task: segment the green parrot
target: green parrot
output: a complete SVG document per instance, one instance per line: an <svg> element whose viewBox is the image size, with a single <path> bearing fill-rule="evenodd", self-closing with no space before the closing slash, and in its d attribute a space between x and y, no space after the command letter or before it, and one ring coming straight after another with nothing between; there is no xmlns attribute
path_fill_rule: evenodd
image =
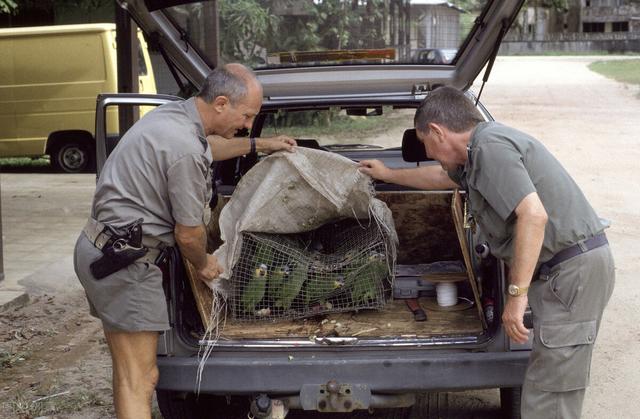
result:
<svg viewBox="0 0 640 419"><path fill-rule="evenodd" d="M386 257L383 253L376 252L372 252L368 258L368 269L375 278L379 281L381 281L389 276L389 266Z"/></svg>
<svg viewBox="0 0 640 419"><path fill-rule="evenodd" d="M347 253L343 262L344 266L343 270L344 274L344 285L346 289L352 289L356 279L364 272L369 261L367 256L361 254L357 254L353 249Z"/></svg>
<svg viewBox="0 0 640 419"><path fill-rule="evenodd" d="M296 263L291 270L290 274L283 280L283 284L276 297L275 306L285 309L285 310L290 308L293 301L300 292L303 285L307 277L307 271L306 266L300 263Z"/></svg>
<svg viewBox="0 0 640 419"><path fill-rule="evenodd" d="M382 280L388 276L388 267L386 259L382 253L373 252L367 258L365 264L356 270L352 271L352 278L349 279L352 281L351 296L354 304L365 304L371 301L375 301L378 296L378 290Z"/></svg>
<svg viewBox="0 0 640 419"><path fill-rule="evenodd" d="M268 272L268 266L264 263L260 263L254 272L251 278L244 288L242 296L242 304L245 312L253 314L257 305L262 299L264 297Z"/></svg>
<svg viewBox="0 0 640 419"><path fill-rule="evenodd" d="M344 287L345 281L344 276L339 273L328 273L323 276L313 275L309 277L304 286L304 298L305 306L308 307L310 303L315 302L323 303L326 299L340 289Z"/></svg>
<svg viewBox="0 0 640 419"><path fill-rule="evenodd" d="M286 279L287 281L291 273L291 270L287 263L284 265L275 267L268 277L267 283L268 287L267 294L270 304L276 301L282 291L282 287L283 287Z"/></svg>

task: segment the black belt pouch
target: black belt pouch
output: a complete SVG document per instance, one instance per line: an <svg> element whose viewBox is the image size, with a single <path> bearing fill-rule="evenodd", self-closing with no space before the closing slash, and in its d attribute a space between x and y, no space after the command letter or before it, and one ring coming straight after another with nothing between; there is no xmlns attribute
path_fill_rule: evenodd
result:
<svg viewBox="0 0 640 419"><path fill-rule="evenodd" d="M102 279L128 266L144 255L148 252L148 248L142 246L142 219L117 230L107 226L111 234L111 238L102 249L103 254L101 258L91 263L90 270L95 279Z"/></svg>

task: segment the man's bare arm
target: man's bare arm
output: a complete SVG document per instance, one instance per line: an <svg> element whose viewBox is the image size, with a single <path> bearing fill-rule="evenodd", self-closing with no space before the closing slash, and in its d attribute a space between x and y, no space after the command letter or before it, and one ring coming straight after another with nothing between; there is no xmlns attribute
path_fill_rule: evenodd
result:
<svg viewBox="0 0 640 419"><path fill-rule="evenodd" d="M214 279L223 271L218 265L217 260L214 256L206 253L206 246L207 242L206 233L206 229L204 225L194 226L195 227L176 224L174 231L174 235L177 243L182 254L195 267L200 279L206 282Z"/></svg>
<svg viewBox="0 0 640 419"><path fill-rule="evenodd" d="M515 210L516 217L514 252L514 257L510 267L509 283L522 287L529 287L539 257L544 238L545 228L548 218L546 211L537 193L533 192L525 197L518 205ZM516 342L523 343L527 340L529 332L524 325L523 318L528 301L526 295L517 297L509 296L502 317L506 333Z"/></svg>
<svg viewBox="0 0 640 419"><path fill-rule="evenodd" d="M206 137L211 149L213 160L218 161L226 160L248 154L251 149L250 138L235 138L229 139L219 136L211 135ZM282 150L293 152L297 142L292 138L287 136L278 136L267 138L256 138L256 151L260 152L269 153Z"/></svg>
<svg viewBox="0 0 640 419"><path fill-rule="evenodd" d="M547 213L537 193L533 192L525 197L518 205L515 210L516 218L514 253L514 257L510 269L510 282L521 287L525 287L530 284L540 253L544 238L545 228L548 218Z"/></svg>
<svg viewBox="0 0 640 419"><path fill-rule="evenodd" d="M387 183L391 183L424 190L442 190L458 188L460 186L453 181L439 164L422 166L414 168L404 169L390 169L378 160L364 160L360 162L360 171L370 176L375 179L381 180Z"/></svg>

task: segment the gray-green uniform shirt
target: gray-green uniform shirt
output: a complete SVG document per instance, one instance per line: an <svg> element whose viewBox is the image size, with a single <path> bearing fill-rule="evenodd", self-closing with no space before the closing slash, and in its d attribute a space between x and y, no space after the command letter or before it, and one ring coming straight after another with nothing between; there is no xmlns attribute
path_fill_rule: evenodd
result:
<svg viewBox="0 0 640 419"><path fill-rule="evenodd" d="M203 223L205 208L211 197L211 172L212 156L195 103L195 98L184 101L168 103L150 112L126 132L106 162L96 186L92 214L99 221L119 226L140 218L144 218L143 233L171 245L175 243L173 232L176 223L188 226L196 226Z"/></svg>
<svg viewBox="0 0 640 419"><path fill-rule="evenodd" d="M469 208L472 215L495 256L510 264L514 255L515 209L522 199L533 192L537 192L548 216L539 264L548 260L559 251L600 232L608 226L596 214L577 185L563 167L541 143L527 134L495 122L486 122L478 125L472 134L468 161L465 166L449 174L452 179L466 189L469 195Z"/></svg>

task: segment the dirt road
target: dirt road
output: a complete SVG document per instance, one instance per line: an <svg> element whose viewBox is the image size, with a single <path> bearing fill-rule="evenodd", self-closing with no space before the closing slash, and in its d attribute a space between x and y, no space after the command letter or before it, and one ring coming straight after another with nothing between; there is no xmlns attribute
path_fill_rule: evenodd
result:
<svg viewBox="0 0 640 419"><path fill-rule="evenodd" d="M640 287L633 275L640 270L640 256L635 252L640 230L640 199L634 194L640 179L636 171L640 166L640 91L606 79L588 70L586 65L594 59L581 57L513 58L499 58L481 99L497 120L529 132L544 142L572 174L601 216L612 220L612 227L608 233L617 262L617 286L605 315L593 360L591 382L584 408L583 418L636 418L637 413L634 401L640 392L640 371L634 366L640 354L640 311L638 306ZM48 407L59 412L58 418L112 418L109 361L99 323L89 317L82 292L73 276L71 256L75 237L87 213L91 199L94 179L92 175L24 174L2 174L2 213L4 224L5 270L9 273L22 271L29 266L34 273L22 281L31 290L32 300L26 307L0 314L0 418L37 417ZM451 394L453 418L494 418L499 401L496 390Z"/></svg>

